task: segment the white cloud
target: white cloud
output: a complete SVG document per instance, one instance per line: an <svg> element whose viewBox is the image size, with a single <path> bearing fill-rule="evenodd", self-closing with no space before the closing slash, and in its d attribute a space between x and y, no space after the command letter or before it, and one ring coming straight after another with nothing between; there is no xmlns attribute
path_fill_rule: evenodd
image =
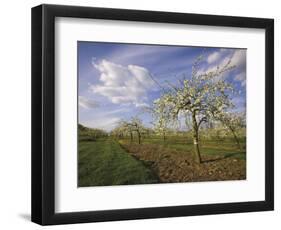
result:
<svg viewBox="0 0 281 230"><path fill-rule="evenodd" d="M221 53L216 51L217 52L214 52L208 56L207 61L209 64L216 62L221 56Z"/></svg>
<svg viewBox="0 0 281 230"><path fill-rule="evenodd" d="M246 50L236 50L233 55L232 57L232 61L231 63L236 66L238 67L241 66L246 65Z"/></svg>
<svg viewBox="0 0 281 230"><path fill-rule="evenodd" d="M86 98L82 96L79 96L79 106L81 106L83 108L88 109L95 108L99 106L98 103L92 100Z"/></svg>
<svg viewBox="0 0 281 230"><path fill-rule="evenodd" d="M232 110L237 112L240 111L240 112L246 109L246 103L244 98L240 96L238 96L234 98L233 97L232 102L235 106L236 107Z"/></svg>
<svg viewBox="0 0 281 230"><path fill-rule="evenodd" d="M122 120L118 117L96 117L95 119L82 122L81 123L87 127L101 129L108 131L110 131L116 127L119 121L121 121Z"/></svg>
<svg viewBox="0 0 281 230"><path fill-rule="evenodd" d="M238 74L234 77L235 82L236 81L237 81L241 82L241 86L245 87L246 85L246 73L244 72L242 72Z"/></svg>
<svg viewBox="0 0 281 230"><path fill-rule="evenodd" d="M90 88L94 93L97 93L106 97L114 104L133 104L135 105L143 103L146 99L147 95L147 91L153 87L155 82L150 78L149 71L145 68L139 66L133 65L124 66L113 63L103 59L100 63L93 63L94 67L100 72L100 78L101 84L97 85L91 85Z"/></svg>
<svg viewBox="0 0 281 230"><path fill-rule="evenodd" d="M213 53L208 56L207 60L209 64L216 62L216 66L222 66L228 62L231 58L231 64L237 66L242 66L246 64L246 50L244 49L238 49L233 52L232 50L222 49L219 50L221 51L217 51Z"/></svg>
<svg viewBox="0 0 281 230"><path fill-rule="evenodd" d="M230 59L230 55L227 53L229 53L227 49L221 49L218 51L216 51L210 54L207 58L207 63L210 65L208 65L204 68L202 68L199 72L200 74L212 72L217 70L218 67L220 67L220 68L224 66L228 63Z"/></svg>
<svg viewBox="0 0 281 230"><path fill-rule="evenodd" d="M149 104L145 103L136 103L135 106L140 108L145 107L149 107Z"/></svg>
<svg viewBox="0 0 281 230"><path fill-rule="evenodd" d="M153 60L156 54L158 56L157 60L158 59L166 55L168 54L166 53L172 54L170 53L175 53L182 50L182 48L181 47L177 47L169 46L167 47L165 46L143 45L139 46L134 45L130 46L127 46L126 48L118 49L115 51L113 51L108 59L111 60L116 63L132 63L135 61L133 60L138 60L142 59L142 61Z"/></svg>
<svg viewBox="0 0 281 230"><path fill-rule="evenodd" d="M245 66L246 64L246 50L239 49L234 51L226 49L220 49L220 51L217 51L208 56L207 61L210 65L206 66L205 69L201 69L198 73L208 73L216 70L218 66L219 67L221 68L224 67L231 59L230 65L233 65L238 69ZM222 76L227 77L229 73L226 73ZM243 74L245 74L244 79L246 78L246 73ZM243 82L241 79L241 85L242 83ZM237 77L241 77L243 76L239 76ZM243 83L245 85L246 82Z"/></svg>
<svg viewBox="0 0 281 230"><path fill-rule="evenodd" d="M246 75L245 72L242 72L238 74L233 78L237 81L242 81L246 79Z"/></svg>
<svg viewBox="0 0 281 230"><path fill-rule="evenodd" d="M112 110L104 111L103 110L102 116L109 116L119 114L130 112L132 110L128 107L122 107L120 108Z"/></svg>
<svg viewBox="0 0 281 230"><path fill-rule="evenodd" d="M125 106L127 107L121 107L114 109L110 108L106 108L105 110L101 107L100 107L93 112L90 116L82 117L86 115L82 113L80 114L79 115L79 123L80 123L87 127L92 128L102 129L108 131L110 131L116 127L119 121L121 121L121 118L124 117L124 114L131 113L133 108Z"/></svg>

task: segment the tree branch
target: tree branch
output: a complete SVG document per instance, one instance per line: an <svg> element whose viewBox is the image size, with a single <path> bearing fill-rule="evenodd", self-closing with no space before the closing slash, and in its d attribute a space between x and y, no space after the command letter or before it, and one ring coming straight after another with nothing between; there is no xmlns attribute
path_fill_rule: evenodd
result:
<svg viewBox="0 0 281 230"><path fill-rule="evenodd" d="M199 122L198 125L198 129L202 123L203 122L207 122L207 117L202 117Z"/></svg>

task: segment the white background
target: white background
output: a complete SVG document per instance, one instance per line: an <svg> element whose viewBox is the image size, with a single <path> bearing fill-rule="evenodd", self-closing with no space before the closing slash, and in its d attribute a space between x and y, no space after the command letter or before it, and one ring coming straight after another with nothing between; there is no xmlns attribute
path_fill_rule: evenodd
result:
<svg viewBox="0 0 281 230"><path fill-rule="evenodd" d="M42 2L39 1L3 1L1 5L1 34L0 38L1 76L0 92L1 104L0 120L1 142L0 178L1 182L0 199L0 223L1 229L40 229L38 225L29 222L30 216L30 140L30 39L30 8ZM281 158L279 153L281 149L280 134L281 125L280 120L276 119L275 124L275 162L276 210L272 212L249 213L192 217L185 217L164 219L129 221L93 224L71 225L66 228L71 229L143 229L147 228L168 229L174 228L181 229L247 229L277 229L281 218L280 210L281 206L281 182L280 178L281 170L279 166ZM197 1L176 0L170 1L155 1L147 0L137 1L95 0L94 2L82 0L78 1L48 1L48 3L97 6L104 7L128 8L199 13L220 14L242 16L275 17L275 59L280 61L280 15L278 1L254 1L237 0L232 2L215 0ZM276 64L275 73L275 100L276 118L281 116L280 94L277 90L281 85L280 78L276 77L280 74L280 67ZM56 226L55 229L64 229L66 226Z"/></svg>
<svg viewBox="0 0 281 230"><path fill-rule="evenodd" d="M204 26L158 24L154 23L112 22L114 21L81 19L58 18L56 24L56 40L56 71L55 75L56 81L56 150L55 154L56 170L56 200L55 211L60 212L69 212L114 209L187 205L215 203L221 203L264 200L264 152L260 150L265 148L264 125L265 118L264 114L265 86L264 70L265 56L265 35L264 30L251 29L210 27ZM77 189L77 64L77 40L82 41L132 42L137 43L185 45L216 47L242 47L247 48L247 180L193 183L178 183L151 185L91 187Z"/></svg>

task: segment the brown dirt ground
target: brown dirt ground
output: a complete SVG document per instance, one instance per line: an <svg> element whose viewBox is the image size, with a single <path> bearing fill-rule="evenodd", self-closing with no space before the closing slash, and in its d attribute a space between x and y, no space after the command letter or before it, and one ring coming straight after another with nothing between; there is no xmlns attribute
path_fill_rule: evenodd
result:
<svg viewBox="0 0 281 230"><path fill-rule="evenodd" d="M139 145L137 144L132 144L124 145L121 146L128 151L132 155L147 165L158 175L160 182L164 183L183 182L208 181L237 180L242 180L246 179L246 161L242 159L236 159L231 157L225 158L213 155L202 155L202 164L195 164L190 153L173 150L158 145L148 144Z"/></svg>

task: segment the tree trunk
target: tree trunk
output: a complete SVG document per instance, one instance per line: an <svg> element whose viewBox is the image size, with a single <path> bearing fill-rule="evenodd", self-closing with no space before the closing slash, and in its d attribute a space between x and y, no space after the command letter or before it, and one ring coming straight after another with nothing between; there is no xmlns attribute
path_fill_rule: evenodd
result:
<svg viewBox="0 0 281 230"><path fill-rule="evenodd" d="M133 140L133 135L131 131L130 133L130 140L131 144Z"/></svg>
<svg viewBox="0 0 281 230"><path fill-rule="evenodd" d="M139 131L137 131L138 137L138 144L141 144L141 136Z"/></svg>
<svg viewBox="0 0 281 230"><path fill-rule="evenodd" d="M167 141L166 140L166 136L164 131L163 136L163 142Z"/></svg>
<svg viewBox="0 0 281 230"><path fill-rule="evenodd" d="M193 131L193 135L194 151L194 160L198 163L200 164L201 162L201 156L199 147L198 128L199 128L197 123L195 111L194 113L193 111L192 116L192 121L193 127L192 125Z"/></svg>
<svg viewBox="0 0 281 230"><path fill-rule="evenodd" d="M229 128L231 131L238 146L241 151L241 147L240 142L237 136L236 135L235 131L230 127Z"/></svg>

